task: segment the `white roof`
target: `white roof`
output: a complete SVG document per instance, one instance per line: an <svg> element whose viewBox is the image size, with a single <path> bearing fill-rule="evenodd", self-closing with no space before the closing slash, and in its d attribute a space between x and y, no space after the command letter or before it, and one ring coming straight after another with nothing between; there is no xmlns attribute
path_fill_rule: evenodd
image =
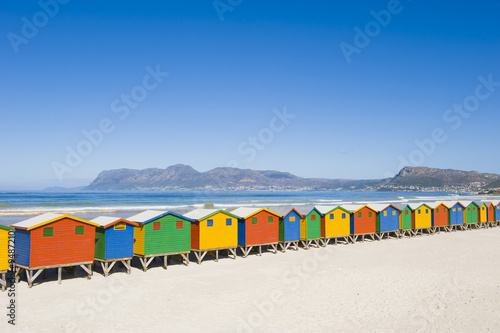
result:
<svg viewBox="0 0 500 333"><path fill-rule="evenodd" d="M252 215L260 210L262 210L262 208L252 207L240 207L230 212L230 213L239 217L244 218L248 217Z"/></svg>
<svg viewBox="0 0 500 333"><path fill-rule="evenodd" d="M135 222L142 223L156 217L166 213L166 211L150 210L146 210L146 211L139 213L128 218L126 219L132 222Z"/></svg>
<svg viewBox="0 0 500 333"><path fill-rule="evenodd" d="M473 201L467 200L465 201L460 201L463 206L466 207L470 205Z"/></svg>
<svg viewBox="0 0 500 333"><path fill-rule="evenodd" d="M29 228L42 223L59 218L64 216L64 214L45 213L40 215L39 215L14 224L12 226L24 228Z"/></svg>
<svg viewBox="0 0 500 333"><path fill-rule="evenodd" d="M454 206L457 202L458 201L442 201L441 203L445 205L446 207L450 208ZM439 205L439 203L436 204Z"/></svg>
<svg viewBox="0 0 500 333"><path fill-rule="evenodd" d="M101 216L100 216L90 220L90 221L100 225L100 226L104 226L114 222L121 219L122 218L117 217Z"/></svg>
<svg viewBox="0 0 500 333"><path fill-rule="evenodd" d="M201 208L194 210L183 215L191 219L198 220L203 218L220 210L221 209L207 208Z"/></svg>

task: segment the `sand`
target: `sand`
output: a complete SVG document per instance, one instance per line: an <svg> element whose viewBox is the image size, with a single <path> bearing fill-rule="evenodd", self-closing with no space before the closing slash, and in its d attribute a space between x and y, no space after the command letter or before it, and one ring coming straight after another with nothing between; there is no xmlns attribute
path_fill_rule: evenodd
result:
<svg viewBox="0 0 500 333"><path fill-rule="evenodd" d="M59 286L53 276L29 289L24 281L17 286L17 301L18 309L16 330L11 330L4 313L1 317L0 332L138 332L337 332L399 332L403 331L422 332L434 331L451 332L463 332L500 331L500 228L446 233L407 239L377 241L277 253L265 253L260 257L252 254L247 258L221 258L219 262L205 261L200 265L192 263L188 266L173 263L166 271L157 264L146 273L134 268L130 276L120 270L105 278L97 271L89 282L80 272L75 279L67 275ZM6 314L7 293L1 293L0 306Z"/></svg>

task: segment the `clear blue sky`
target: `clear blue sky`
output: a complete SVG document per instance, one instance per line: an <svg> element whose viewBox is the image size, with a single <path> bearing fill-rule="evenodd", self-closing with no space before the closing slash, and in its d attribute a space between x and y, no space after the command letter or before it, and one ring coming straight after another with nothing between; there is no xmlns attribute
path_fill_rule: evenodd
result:
<svg viewBox="0 0 500 333"><path fill-rule="evenodd" d="M480 87L479 76L500 83L500 2L494 0L477 3L449 1L401 1L398 7L390 1L293 1L281 2L259 1L219 1L219 14L212 1L70 1L55 8L50 0L46 11L35 1L4 0L0 5L1 38L0 87L0 189L36 189L48 186L73 186L86 184L104 169L164 167L178 163L188 164L201 171L230 164L245 168L282 170L306 177L349 178L380 178L396 172L402 164L401 158L426 166L500 173L500 157L497 146L500 141L500 84ZM102 121L108 131L92 145L81 131L98 128ZM430 140L435 128L443 129L433 147L419 148L414 140ZM389 22L377 23L370 12L386 10L389 6L393 12ZM468 117L445 111L465 102L472 111ZM274 113L284 110L295 117L284 126ZM119 98L133 92L139 102L130 107ZM367 46L357 36L356 26L372 35ZM158 82L148 76L148 71L169 72ZM358 48L347 61L341 45ZM68 148L86 155L67 160ZM142 87L144 78L151 91ZM478 88L481 99L474 97Z"/></svg>

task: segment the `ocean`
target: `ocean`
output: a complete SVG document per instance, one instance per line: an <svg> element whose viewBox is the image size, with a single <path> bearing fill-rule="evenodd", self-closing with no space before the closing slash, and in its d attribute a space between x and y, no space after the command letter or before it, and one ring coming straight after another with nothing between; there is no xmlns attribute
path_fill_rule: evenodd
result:
<svg viewBox="0 0 500 333"><path fill-rule="evenodd" d="M500 197L482 196L468 194L417 192L347 192L325 191L183 191L155 192L135 191L103 192L56 192L34 191L0 191L0 223L6 225L12 224L36 215L47 212L58 213L65 213L86 219L90 219L101 215L121 217L125 218L147 209L166 210L182 213L198 208L209 207L224 209L253 206L265 207L280 213L295 207L301 212L307 213L313 207L319 205L339 205L343 203L350 203L367 204L371 202L385 202L389 203L410 202L432 202L440 200L500 200Z"/></svg>

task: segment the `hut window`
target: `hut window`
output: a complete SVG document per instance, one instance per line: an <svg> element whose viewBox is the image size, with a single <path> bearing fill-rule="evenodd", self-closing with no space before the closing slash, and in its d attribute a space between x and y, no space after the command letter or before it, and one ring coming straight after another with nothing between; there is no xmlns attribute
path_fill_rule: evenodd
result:
<svg viewBox="0 0 500 333"><path fill-rule="evenodd" d="M268 219L268 223L273 223L273 217L269 216Z"/></svg>
<svg viewBox="0 0 500 333"><path fill-rule="evenodd" d="M461 211L461 208L459 206L458 211Z"/></svg>
<svg viewBox="0 0 500 333"><path fill-rule="evenodd" d="M253 217L252 220L252 224L257 224L257 217Z"/></svg>
<svg viewBox="0 0 500 333"><path fill-rule="evenodd" d="M207 222L207 227L213 227L213 219L208 219Z"/></svg>
<svg viewBox="0 0 500 333"><path fill-rule="evenodd" d="M394 211L393 210L392 215L396 215L396 211Z"/></svg>
<svg viewBox="0 0 500 333"><path fill-rule="evenodd" d="M428 209L426 209L425 213L426 211L426 215L428 213Z"/></svg>
<svg viewBox="0 0 500 333"><path fill-rule="evenodd" d="M312 215L311 218L311 220L314 220L312 221L316 220L316 215Z"/></svg>
<svg viewBox="0 0 500 333"><path fill-rule="evenodd" d="M290 222L294 222L295 220L295 216L290 216L289 219Z"/></svg>
<svg viewBox="0 0 500 333"><path fill-rule="evenodd" d="M468 210L469 211L470 211L470 207L466 209Z"/></svg>
<svg viewBox="0 0 500 333"><path fill-rule="evenodd" d="M387 216L387 211L384 211L384 216Z"/></svg>
<svg viewBox="0 0 500 333"><path fill-rule="evenodd" d="M160 230L161 228L161 222L153 222L153 230Z"/></svg>
<svg viewBox="0 0 500 333"><path fill-rule="evenodd" d="M360 213L362 212L358 212L358 217L361 217L362 214Z"/></svg>
<svg viewBox="0 0 500 333"><path fill-rule="evenodd" d="M83 235L84 233L84 226L76 226L75 229L75 235Z"/></svg>
<svg viewBox="0 0 500 333"><path fill-rule="evenodd" d="M457 209L453 208L453 212L457 211L455 210Z"/></svg>
<svg viewBox="0 0 500 333"><path fill-rule="evenodd" d="M182 229L183 227L183 222L181 221L176 221L176 229Z"/></svg>
<svg viewBox="0 0 500 333"><path fill-rule="evenodd" d="M226 221L226 225L228 226L232 225L232 219L231 218L227 218Z"/></svg>
<svg viewBox="0 0 500 333"><path fill-rule="evenodd" d="M346 215L345 213L342 213L342 219L345 219Z"/></svg>
<svg viewBox="0 0 500 333"><path fill-rule="evenodd" d="M126 228L126 224L124 223L119 223L115 224L113 229L116 230L125 230Z"/></svg>
<svg viewBox="0 0 500 333"><path fill-rule="evenodd" d="M330 214L330 219L334 219L334 214Z"/></svg>
<svg viewBox="0 0 500 333"><path fill-rule="evenodd" d="M407 214L409 213L407 209L405 212L405 215L409 215Z"/></svg>
<svg viewBox="0 0 500 333"><path fill-rule="evenodd" d="M443 208L443 213L447 212L446 211L446 208Z"/></svg>
<svg viewBox="0 0 500 333"><path fill-rule="evenodd" d="M48 237L53 236L53 227L47 227L43 229L43 237Z"/></svg>
<svg viewBox="0 0 500 333"><path fill-rule="evenodd" d="M476 210L476 207L473 207L473 210Z"/></svg>
<svg viewBox="0 0 500 333"><path fill-rule="evenodd" d="M484 207L482 207L483 212L484 211Z"/></svg>
<svg viewBox="0 0 500 333"><path fill-rule="evenodd" d="M420 208L418 211L418 214L422 213L421 212Z"/></svg>
<svg viewBox="0 0 500 333"><path fill-rule="evenodd" d="M368 217L372 217L372 212L368 212Z"/></svg>

